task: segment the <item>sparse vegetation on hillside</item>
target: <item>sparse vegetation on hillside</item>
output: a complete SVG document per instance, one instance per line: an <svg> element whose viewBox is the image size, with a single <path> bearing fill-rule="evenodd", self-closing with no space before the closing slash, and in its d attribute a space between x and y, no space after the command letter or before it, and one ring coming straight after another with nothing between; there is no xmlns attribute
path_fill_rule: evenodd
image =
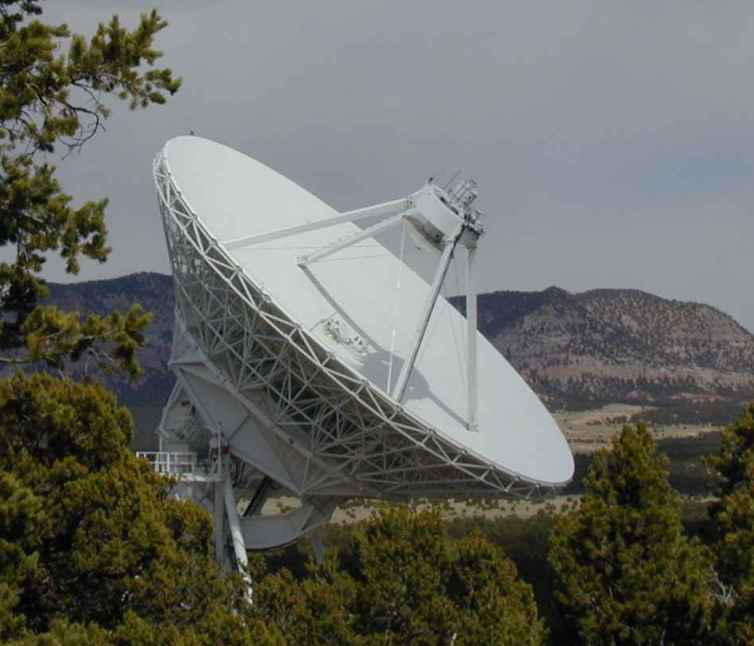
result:
<svg viewBox="0 0 754 646"><path fill-rule="evenodd" d="M616 402L650 405L649 409L630 421L658 424L710 423L723 426L731 422L746 401L754 398L754 372L735 372L732 364L725 369L725 378L709 381L716 373L701 369L690 361L680 364L675 372L656 373L644 367L644 355L632 358L633 363L610 363L599 354L579 359L555 347L548 349L548 339L529 329L525 353L508 356L512 362L551 409L585 410ZM123 380L113 379L108 382L129 405L140 408L160 406L169 393L174 381L167 368L172 332L173 288L170 276L150 273L140 273L116 279L68 285L51 285L51 302L63 308L102 314L134 302L140 303L155 316L145 334L145 347L137 353L144 372L143 381L137 386ZM517 322L547 306L555 322L567 313L575 296L555 287L540 293L497 292L480 296L481 329L500 348L501 340L517 334ZM754 348L754 338L724 315L703 305L695 305L691 312L706 312L699 320L718 317L730 328L731 335L723 337L729 355L737 346ZM657 317L685 305L644 294L648 307L655 307ZM619 310L627 306L619 297L624 290L601 290L599 302L618 297ZM150 432L157 417L140 413L144 430ZM657 337L648 351L654 352L660 345L673 342L671 338ZM596 317L591 326L582 330L587 347L590 331L600 325ZM539 368L535 357L547 355L547 367ZM582 364L588 358L588 362L606 361L599 368ZM692 336L695 318L687 322L687 334ZM706 333L702 325L695 335L701 340ZM634 376L626 377L624 371L633 371ZM619 345L615 352L626 353Z"/></svg>
<svg viewBox="0 0 754 646"><path fill-rule="evenodd" d="M540 292L496 292L480 296L479 311L481 329L553 409L583 410L614 402L651 404L678 413L682 421L687 421L695 409L706 419L723 419L728 424L743 403L754 396L754 336L725 314L707 305L668 300L637 290L594 290L574 295L554 287ZM453 299L456 306L463 311L463 299Z"/></svg>

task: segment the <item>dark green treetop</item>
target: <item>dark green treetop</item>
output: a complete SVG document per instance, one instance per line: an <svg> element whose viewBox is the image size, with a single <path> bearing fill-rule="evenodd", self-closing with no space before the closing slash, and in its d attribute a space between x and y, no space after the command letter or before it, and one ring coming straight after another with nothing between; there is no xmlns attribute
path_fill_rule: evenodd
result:
<svg viewBox="0 0 754 646"><path fill-rule="evenodd" d="M714 601L711 591L713 572L708 550L684 537L679 496L668 483L668 458L657 454L653 439L645 426L625 426L609 449L597 453L585 479L585 493L577 509L558 518L551 536L549 560L555 576L556 596L561 612L575 639L584 644L688 644L705 642Z"/></svg>
<svg viewBox="0 0 754 646"><path fill-rule="evenodd" d="M723 640L730 644L754 643L754 404L749 404L738 419L722 432L720 451L708 459L708 464L718 473L721 498L710 506L710 513L715 540L714 549L717 561L719 595L725 607L723 626L720 632Z"/></svg>
<svg viewBox="0 0 754 646"><path fill-rule="evenodd" d="M127 444L133 429L131 417L101 385L76 383L41 373L31 376L17 375L0 383L0 641L29 640L48 633L91 630L110 639L130 633L162 636L142 643L251 643L255 637L263 643L280 643L278 633L246 614L247 601L243 581L220 570L213 557L210 515L193 503L177 501L169 495L173 482L153 473L148 464L131 453Z"/></svg>
<svg viewBox="0 0 754 646"><path fill-rule="evenodd" d="M732 424L725 428L721 435L721 447L719 453L708 458L707 462L719 475L720 492L723 496L731 493L741 487L751 483L754 478L752 474L752 464L754 464L754 402L745 407L739 418Z"/></svg>
<svg viewBox="0 0 754 646"><path fill-rule="evenodd" d="M547 631L538 615L531 587L518 579L515 567L499 549L476 533L455 541L446 537L439 510L433 509L416 512L402 506L382 506L376 516L356 528L343 556L343 570L332 555L321 565L311 564L310 576L299 582L286 572L269 575L258 583L255 593L255 610L279 627L289 643L330 644L415 644L420 645L461 644L510 644L535 645L544 643Z"/></svg>
<svg viewBox="0 0 754 646"><path fill-rule="evenodd" d="M6 351L0 362L23 363L42 360L59 369L65 361L90 354L137 375L136 351L143 342L143 331L150 318L136 305L126 313L82 318L78 313L37 306L47 293L41 273L48 253L58 254L65 262L67 272L77 274L82 257L104 262L109 253L105 220L106 199L73 206L73 198L62 190L49 159L51 154L78 149L99 132L110 111L105 100L112 96L128 101L132 109L164 103L167 95L177 92L180 83L168 68L155 67L162 53L154 47L154 38L167 24L155 10L142 16L137 27L129 31L116 16L101 25L90 39L73 33L66 24L47 24L40 20L44 3L40 0L0 0L0 247L13 247L15 261L0 263L0 347Z"/></svg>

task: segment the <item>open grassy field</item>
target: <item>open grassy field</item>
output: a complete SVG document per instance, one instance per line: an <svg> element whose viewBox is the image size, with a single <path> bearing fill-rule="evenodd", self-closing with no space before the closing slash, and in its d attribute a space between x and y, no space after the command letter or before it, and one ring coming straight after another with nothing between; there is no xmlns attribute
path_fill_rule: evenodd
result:
<svg viewBox="0 0 754 646"><path fill-rule="evenodd" d="M574 412L560 412L553 415L568 440L573 453L590 453L609 445L610 439L619 432L632 416L649 409L643 406L620 404L610 404L599 409ZM708 434L718 432L720 428L707 424L678 424L649 426L656 440L680 440L692 438L700 438Z"/></svg>
<svg viewBox="0 0 754 646"><path fill-rule="evenodd" d="M610 438L619 433L627 418L640 411L642 407L613 404L597 410L555 414L556 419L567 438L574 454L576 466L573 480L559 495L542 500L450 501L443 505L445 516L450 520L484 518L488 520L515 517L526 519L541 513L551 515L576 504L583 490L582 480L596 451L609 446ZM659 426L651 429L660 451L669 457L671 483L684 496L691 499L706 499L713 494L714 486L703 459L719 448L721 429L707 425L679 425L675 426ZM364 519L373 513L373 506L367 501L352 501L335 512L333 519L334 524L347 525ZM280 497L271 499L264 508L263 513L278 513L295 505L296 501L290 498Z"/></svg>
<svg viewBox="0 0 754 646"><path fill-rule="evenodd" d="M671 482L678 491L687 496L698 497L710 496L713 488L710 475L703 461L704 456L719 450L721 427L703 424L680 424L649 426L657 444L658 450L666 454L670 460ZM579 494L582 490L581 481L595 451L609 446L610 439L618 433L629 418L645 409L644 407L619 404L612 404L596 410L558 413L554 417L567 438L575 457L576 470L572 483L564 490L563 494Z"/></svg>

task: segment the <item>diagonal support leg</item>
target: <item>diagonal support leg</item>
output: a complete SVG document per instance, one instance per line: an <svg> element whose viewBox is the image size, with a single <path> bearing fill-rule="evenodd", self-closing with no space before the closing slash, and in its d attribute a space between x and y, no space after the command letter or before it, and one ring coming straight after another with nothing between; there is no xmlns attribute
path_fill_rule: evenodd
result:
<svg viewBox="0 0 754 646"><path fill-rule="evenodd" d="M214 491L213 506L213 522L214 538L215 558L217 562L226 567L228 563L227 556L225 552L225 547L227 538L225 516L224 489L224 483L219 477L213 484Z"/></svg>
<svg viewBox="0 0 754 646"><path fill-rule="evenodd" d="M231 540L237 568L243 573L248 565L248 559L240 522L240 518L237 510L235 497L230 477L226 476L223 483L224 505L225 513L227 517Z"/></svg>
<svg viewBox="0 0 754 646"><path fill-rule="evenodd" d="M273 482L271 478L264 476L253 496L251 500L248 504L243 514L244 517L253 515L259 512L265 503L267 496Z"/></svg>
<svg viewBox="0 0 754 646"><path fill-rule="evenodd" d="M413 339L410 354L403 366L392 392L393 398L400 402L403 397L429 323L452 259L453 253L463 229L459 230L452 240L447 241L432 283L429 296Z"/></svg>
<svg viewBox="0 0 754 646"><path fill-rule="evenodd" d="M477 419L478 397L477 339L478 316L477 311L477 295L473 268L476 248L469 246L466 249L466 296L467 344L467 381L468 427L470 431L478 431Z"/></svg>

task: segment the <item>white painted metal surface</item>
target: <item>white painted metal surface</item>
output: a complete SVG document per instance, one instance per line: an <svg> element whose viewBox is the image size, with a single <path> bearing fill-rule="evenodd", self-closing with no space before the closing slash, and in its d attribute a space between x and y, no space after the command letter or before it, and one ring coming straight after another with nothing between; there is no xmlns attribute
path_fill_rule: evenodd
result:
<svg viewBox="0 0 754 646"><path fill-rule="evenodd" d="M429 183L411 196L340 214L271 169L224 146L191 136L170 141L155 161L154 173L176 288L176 315L170 366L178 379L159 422L160 452L146 455L158 472L179 476L175 495L193 498L214 513L216 559L245 573L245 549L264 549L289 543L326 525L339 501L354 496L385 498L499 496L528 497L566 483L573 473L573 458L554 421L520 377L476 330L477 312L472 258L483 230L472 204L477 186L469 180L446 190ZM467 321L439 295L458 246L465 247ZM425 248L442 252L431 286L402 262L406 230ZM261 508L272 488L300 498L300 508L277 515L262 515ZM392 255L371 237L390 226L402 226L401 258ZM248 500L242 516L236 504L236 489ZM367 218L379 220L363 230L352 223Z"/></svg>
<svg viewBox="0 0 754 646"><path fill-rule="evenodd" d="M325 494L328 486L339 495L411 496L530 495L539 487L561 486L573 476L573 458L561 433L541 402L503 358L481 335L476 338L478 375L477 433L467 432L468 393L464 318L440 296L401 402L392 398L387 389L394 307L400 314L393 369L399 369L411 352L411 339L432 287L371 238L303 268L298 263L301 257L332 245L334 240L358 234L359 228L347 222L243 246L243 242L281 230L314 224L340 216L325 203L269 168L225 146L191 136L170 140L156 162L155 172L177 286L179 314L214 366L225 376L235 395L250 401L243 390L254 387L278 408L271 414L277 437L290 437L306 471L330 470L330 480L300 482L302 494ZM401 290L394 289L398 272L402 272Z"/></svg>

